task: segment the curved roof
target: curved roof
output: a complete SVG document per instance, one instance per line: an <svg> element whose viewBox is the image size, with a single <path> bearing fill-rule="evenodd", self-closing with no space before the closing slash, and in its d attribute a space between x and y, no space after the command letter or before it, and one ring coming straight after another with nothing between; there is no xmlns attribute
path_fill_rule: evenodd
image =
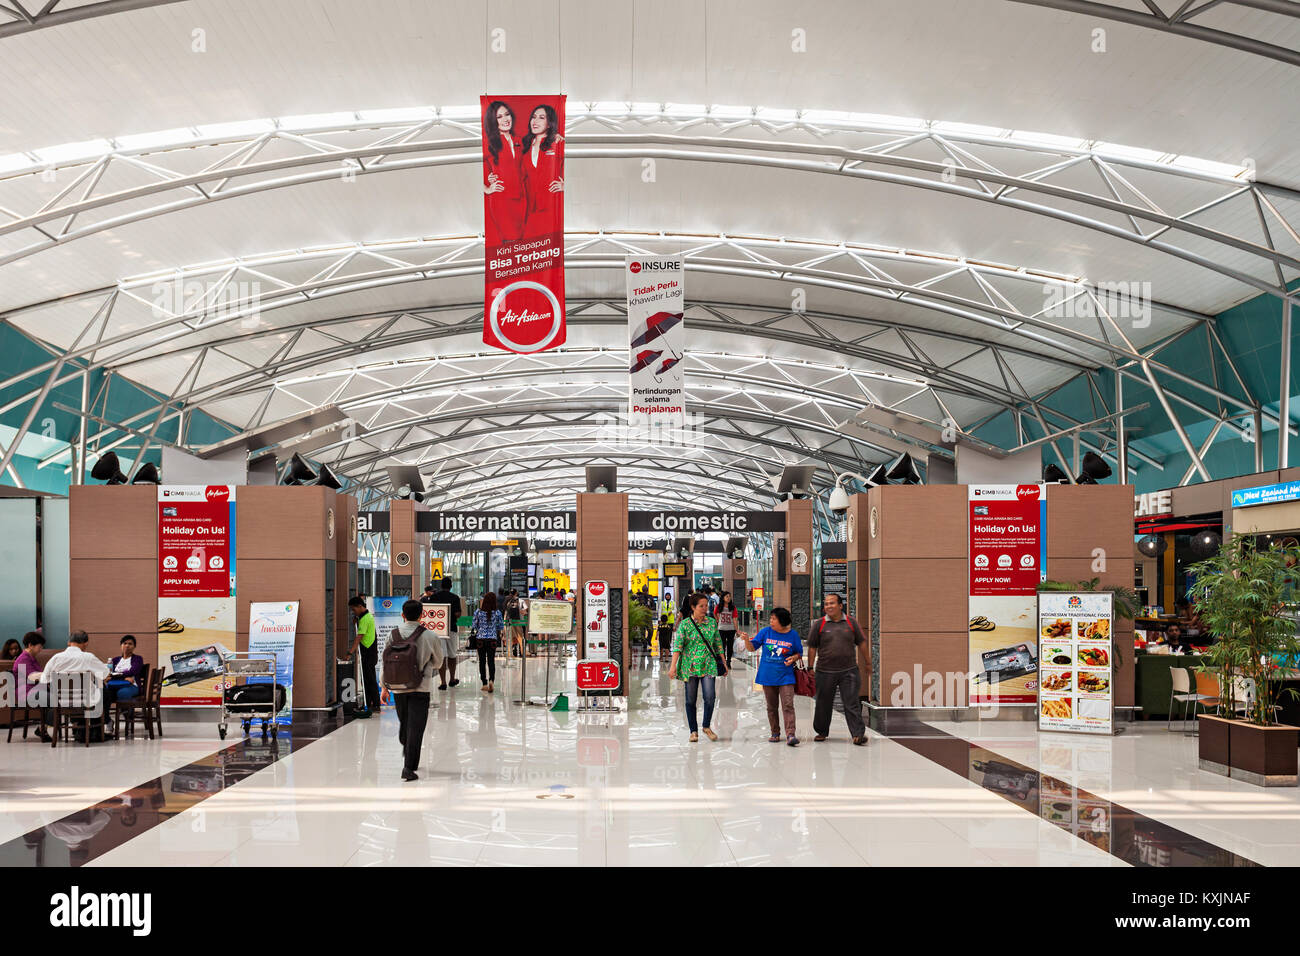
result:
<svg viewBox="0 0 1300 956"><path fill-rule="evenodd" d="M763 505L783 464L816 461L819 486L924 444L901 428L853 427L869 409L967 433L1007 410L1037 435L1086 423L1041 404L1041 395L1101 366L1156 389L1163 403L1220 422L1223 408L1277 418L1264 402L1161 364L1157 349L1188 330L1214 329L1213 315L1258 294L1282 297L1300 272L1300 165L1286 118L1297 93L1298 4L1273 0L1200 4L995 0L835 2L795 10L777 2L473 3L188 0L56 4L0 27L0 79L19 94L0 120L0 318L50 346L52 359L0 384L24 387L0 412L16 413L89 366L110 369L168 398L140 418L146 425L197 407L245 429L334 403L359 426L311 453L373 494L389 493L384 463L414 463L449 499L485 509L580 483L584 464L613 461L636 499ZM532 357L489 352L480 345L482 248L477 95L488 88L567 91L566 260L571 332L564 348ZM677 253L687 258L689 434L650 440L617 427L627 388L623 256ZM1085 447L1112 454L1105 420L1083 433ZM1131 454L1157 466L1161 455L1137 441Z"/></svg>

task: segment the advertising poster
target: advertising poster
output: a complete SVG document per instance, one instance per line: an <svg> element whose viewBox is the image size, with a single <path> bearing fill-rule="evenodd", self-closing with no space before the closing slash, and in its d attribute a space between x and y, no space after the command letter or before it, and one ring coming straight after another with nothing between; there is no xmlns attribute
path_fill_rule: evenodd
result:
<svg viewBox="0 0 1300 956"><path fill-rule="evenodd" d="M222 658L236 647L236 601L234 597L200 598L191 597L169 598L158 598L158 659L167 665L167 680L162 689L161 700L162 706L219 706L222 698L223 674Z"/></svg>
<svg viewBox="0 0 1300 956"><path fill-rule="evenodd" d="M530 353L560 346L565 343L564 211L564 139L566 98L562 95L486 95L481 97L485 256L485 304L483 342L489 346L518 353Z"/></svg>
<svg viewBox="0 0 1300 956"><path fill-rule="evenodd" d="M422 611L419 623L428 631L439 637L450 637L452 632L452 624L450 620L450 604L436 604L424 603L422 607Z"/></svg>
<svg viewBox="0 0 1300 956"><path fill-rule="evenodd" d="M583 589L584 601L584 622L583 659L593 661L605 661L609 659L609 587L606 581L593 580L587 582Z"/></svg>
<svg viewBox="0 0 1300 956"><path fill-rule="evenodd" d="M625 264L627 309L629 326L629 424L679 428L685 425L684 358L684 260L680 257L627 257Z"/></svg>
<svg viewBox="0 0 1300 956"><path fill-rule="evenodd" d="M393 629L398 627L402 623L401 609L404 602L408 598L392 596L367 597L367 605L374 619L378 648L378 655L381 660L387 640Z"/></svg>
<svg viewBox="0 0 1300 956"><path fill-rule="evenodd" d="M227 597L235 594L235 488L231 486L158 486L158 597Z"/></svg>
<svg viewBox="0 0 1300 956"><path fill-rule="evenodd" d="M284 708L276 715L276 724L291 724L293 688L294 653L299 601L285 602L250 602L249 652L274 653L276 657L275 681L286 688L286 700ZM256 676L247 678L247 683L269 683L271 678Z"/></svg>
<svg viewBox="0 0 1300 956"><path fill-rule="evenodd" d="M821 594L823 598L828 594L838 594L842 600L846 598L848 578L847 573L846 542L826 542L821 545Z"/></svg>
<svg viewBox="0 0 1300 956"><path fill-rule="evenodd" d="M1045 572L1045 486L1031 484L1009 485L968 485L969 519L969 632L970 704L1035 704L1038 698L1037 587Z"/></svg>
<svg viewBox="0 0 1300 956"><path fill-rule="evenodd" d="M1108 592L1040 593L1038 602L1039 654L1040 665L1039 729L1110 735L1113 731L1113 663L1112 659L1113 595Z"/></svg>

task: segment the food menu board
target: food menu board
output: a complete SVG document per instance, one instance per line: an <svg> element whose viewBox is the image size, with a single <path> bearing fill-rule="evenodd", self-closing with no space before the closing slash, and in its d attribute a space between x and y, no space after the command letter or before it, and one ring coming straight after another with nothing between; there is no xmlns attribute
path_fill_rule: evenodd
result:
<svg viewBox="0 0 1300 956"><path fill-rule="evenodd" d="M1113 597L1109 592L1039 593L1038 600L1039 648L1039 729L1109 735L1113 733L1113 662L1112 657Z"/></svg>

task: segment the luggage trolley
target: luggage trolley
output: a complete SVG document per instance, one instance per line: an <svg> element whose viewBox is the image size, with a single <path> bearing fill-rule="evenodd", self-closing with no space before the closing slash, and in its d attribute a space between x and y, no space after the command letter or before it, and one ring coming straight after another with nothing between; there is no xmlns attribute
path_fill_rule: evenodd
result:
<svg viewBox="0 0 1300 956"><path fill-rule="evenodd" d="M276 683L276 655L272 652L233 652L225 657L222 701L218 731L221 739L226 739L228 726L232 717L239 720L245 735L250 734L251 720L260 717L262 721L262 738L266 737L269 724L272 738L279 733L274 719L285 703L283 685ZM247 677L270 677L269 683L248 685ZM255 688L266 687L265 696L259 691L254 695ZM236 682L239 677L245 679L242 684Z"/></svg>

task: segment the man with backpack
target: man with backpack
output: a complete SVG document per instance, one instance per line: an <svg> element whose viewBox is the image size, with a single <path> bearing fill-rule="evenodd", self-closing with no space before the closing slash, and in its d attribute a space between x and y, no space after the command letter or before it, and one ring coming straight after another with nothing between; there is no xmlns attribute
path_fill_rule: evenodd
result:
<svg viewBox="0 0 1300 956"><path fill-rule="evenodd" d="M866 639L858 623L844 613L843 597L832 593L824 596L825 616L813 624L806 646L808 650L808 666L814 669L816 692L814 719L815 742L825 741L829 733L835 693L839 692L854 745L865 745L868 739L861 711L859 658L866 656Z"/></svg>
<svg viewBox="0 0 1300 956"><path fill-rule="evenodd" d="M443 655L439 641L418 623L423 610L420 601L406 600L402 608L402 623L394 629L386 645L383 656L383 702L388 703L391 695L399 719L399 740L403 748L402 781L416 781L422 741L428 721L433 673L442 665Z"/></svg>

